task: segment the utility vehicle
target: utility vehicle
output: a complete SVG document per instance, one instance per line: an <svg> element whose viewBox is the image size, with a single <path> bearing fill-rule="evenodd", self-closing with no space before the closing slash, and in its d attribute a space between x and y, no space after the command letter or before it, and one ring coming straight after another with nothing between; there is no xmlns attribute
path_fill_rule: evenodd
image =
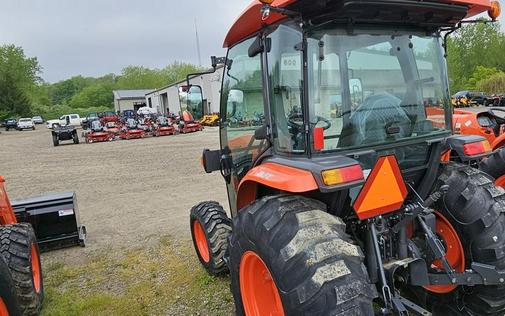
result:
<svg viewBox="0 0 505 316"><path fill-rule="evenodd" d="M473 16L488 11L493 21L499 16L499 2L484 0L416 1L412 0L263 0L253 2L232 26L224 41L228 53L226 58L212 58L213 69L220 63L225 67L221 95L220 150L203 150L202 163L207 172L219 171L226 181L231 218L217 202L202 202L190 210L190 226L198 258L210 274L218 274L229 270L237 315L260 315L498 315L505 315L505 192L494 185L492 178L473 166L491 152L487 139L477 136L452 135L452 115L444 49L445 37ZM262 124L229 124L238 117L245 122L251 121L255 113L265 114ZM431 115L433 109L443 108L442 115Z"/></svg>

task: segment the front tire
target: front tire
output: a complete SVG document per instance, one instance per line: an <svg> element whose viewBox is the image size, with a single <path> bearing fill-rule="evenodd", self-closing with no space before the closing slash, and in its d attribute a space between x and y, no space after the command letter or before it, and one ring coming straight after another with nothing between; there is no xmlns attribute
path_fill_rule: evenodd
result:
<svg viewBox="0 0 505 316"><path fill-rule="evenodd" d="M9 269L3 259L0 256L0 315L19 316L21 315L17 297L15 291L15 287Z"/></svg>
<svg viewBox="0 0 505 316"><path fill-rule="evenodd" d="M193 243L199 259L201 263L210 275L218 275L228 271L228 267L225 260L228 248L228 238L231 232L231 221L228 217L225 211L219 203L212 201L200 203L192 208L190 212L190 224Z"/></svg>
<svg viewBox="0 0 505 316"><path fill-rule="evenodd" d="M269 315L273 314L286 315L374 315L372 301L377 296L375 287L371 284L363 261L364 257L359 247L351 243L351 239L345 232L345 225L342 220L325 212L326 206L318 201L299 196L286 195L264 197L241 210L233 220L233 229L230 241L230 260L231 286L238 315Z"/></svg>
<svg viewBox="0 0 505 316"><path fill-rule="evenodd" d="M44 294L42 275L40 260L40 255L32 225L24 223L19 224L0 226L0 254L7 264L11 273L18 302L23 315L37 315L40 311Z"/></svg>

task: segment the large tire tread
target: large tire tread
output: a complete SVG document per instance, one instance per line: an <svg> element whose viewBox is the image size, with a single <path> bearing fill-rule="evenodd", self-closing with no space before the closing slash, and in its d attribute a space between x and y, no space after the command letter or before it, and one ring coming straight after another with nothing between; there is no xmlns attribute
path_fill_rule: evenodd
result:
<svg viewBox="0 0 505 316"><path fill-rule="evenodd" d="M41 273L41 286L39 294L35 291L35 287L33 281L31 265L31 245L36 242L36 238L32 226L26 223L19 223L17 224L0 226L0 254L7 264L9 268L15 288L18 301L23 315L38 315L40 311L44 292L42 278L42 270Z"/></svg>
<svg viewBox="0 0 505 316"><path fill-rule="evenodd" d="M442 165L442 171L438 179L437 186L449 185L450 189L442 200L437 203L436 207L452 224L458 233L463 245L468 269L472 261L496 266L500 270L505 270L505 191L495 186L491 177L487 174L479 170L463 164L449 162ZM501 316L505 315L505 286L494 286L460 287L451 295L457 297L459 309L464 310L470 315L484 315ZM437 300L435 296L435 305Z"/></svg>
<svg viewBox="0 0 505 316"><path fill-rule="evenodd" d="M259 255L267 265L279 290L286 315L374 315L372 301L377 295L375 286L371 284L363 261L364 257L360 248L352 243L351 239L345 232L345 225L342 220L325 212L326 206L318 201L295 195L278 195L261 198L242 210L233 220L233 232L230 241L230 263L232 278L232 290L238 315L244 314L240 290L239 270L241 257L247 251L253 251Z"/></svg>
<svg viewBox="0 0 505 316"><path fill-rule="evenodd" d="M218 275L229 271L225 259L228 248L228 238L231 232L231 222L222 206L218 202L212 201L205 201L207 202L202 202L193 207L190 212L190 222L193 241L200 261L209 274L214 275ZM194 235L193 234L193 221L198 220L202 226L206 235L208 245L210 254L210 261L206 262L202 259L197 249Z"/></svg>

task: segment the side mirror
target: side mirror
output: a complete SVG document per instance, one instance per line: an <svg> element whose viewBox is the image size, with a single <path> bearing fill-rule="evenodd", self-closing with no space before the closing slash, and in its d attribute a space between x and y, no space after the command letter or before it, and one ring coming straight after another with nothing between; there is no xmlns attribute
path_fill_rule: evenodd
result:
<svg viewBox="0 0 505 316"><path fill-rule="evenodd" d="M243 91L235 89L231 89L228 94L228 102L234 102L236 103L241 104L243 103L244 95Z"/></svg>
<svg viewBox="0 0 505 316"><path fill-rule="evenodd" d="M362 83L360 79L354 78L349 80L349 87L351 95L351 99L352 103L356 104L360 104L363 103L363 92Z"/></svg>
<svg viewBox="0 0 505 316"><path fill-rule="evenodd" d="M204 149L202 156L201 162L204 169L206 173L211 173L214 171L220 170L221 168L221 151L219 150L214 150L212 151L208 149Z"/></svg>
<svg viewBox="0 0 505 316"><path fill-rule="evenodd" d="M260 36L258 36L248 49L248 55L251 59L252 58L263 52L270 52L271 48L271 40L270 38L266 38L266 48L262 41Z"/></svg>
<svg viewBox="0 0 505 316"><path fill-rule="evenodd" d="M262 126L255 130L254 134L254 138L257 140L262 140L267 139L268 135L268 130L267 125L262 125Z"/></svg>

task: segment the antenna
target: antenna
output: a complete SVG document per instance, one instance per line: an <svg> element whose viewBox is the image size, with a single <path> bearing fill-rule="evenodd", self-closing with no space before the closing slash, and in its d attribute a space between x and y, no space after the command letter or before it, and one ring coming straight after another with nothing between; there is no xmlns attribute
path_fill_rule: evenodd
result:
<svg viewBox="0 0 505 316"><path fill-rule="evenodd" d="M197 25L196 17L194 20L195 27L196 41L197 49L198 59L199 67L201 67L202 66L201 59L200 44Z"/></svg>

